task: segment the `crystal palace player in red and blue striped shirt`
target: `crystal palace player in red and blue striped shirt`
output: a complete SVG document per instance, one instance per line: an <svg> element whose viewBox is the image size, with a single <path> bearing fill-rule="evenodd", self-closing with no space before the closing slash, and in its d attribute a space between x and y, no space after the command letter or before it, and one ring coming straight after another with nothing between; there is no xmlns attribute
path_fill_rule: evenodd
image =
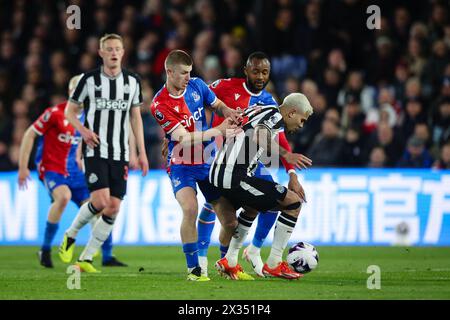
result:
<svg viewBox="0 0 450 320"><path fill-rule="evenodd" d="M171 181L174 194L183 212L183 217L180 229L181 238L188 268L188 280L197 281L208 281L209 277L202 275L198 259L198 241L196 229L198 206L196 194L198 185L204 196L217 210L227 237L231 237L236 226L233 221L236 212L232 211L227 215L223 210L223 206L216 207L216 204L220 206L221 195L215 187L208 181L210 165L207 160L212 160L213 153L215 146L212 139L223 135L229 129L235 129L239 120L238 112L227 107L200 78L190 78L193 63L190 56L180 49L170 52L165 62L167 78L166 84L155 96L151 105L151 112L170 140L168 146L168 173ZM211 122L206 120L205 109L211 109L228 118L215 128L211 128ZM248 276L240 269L238 276L243 280ZM227 223L228 219L232 223Z"/></svg>

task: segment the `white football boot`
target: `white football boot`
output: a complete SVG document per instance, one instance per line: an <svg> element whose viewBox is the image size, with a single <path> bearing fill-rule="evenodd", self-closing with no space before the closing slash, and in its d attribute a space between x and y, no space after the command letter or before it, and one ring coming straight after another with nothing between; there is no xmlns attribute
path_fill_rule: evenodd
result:
<svg viewBox="0 0 450 320"><path fill-rule="evenodd" d="M264 264L261 257L260 253L260 249L251 244L245 248L242 255L242 258L249 262L252 267L252 268L259 277L265 277L263 273L263 268Z"/></svg>
<svg viewBox="0 0 450 320"><path fill-rule="evenodd" d="M199 264L201 268L201 275L207 277L208 277L208 260L206 256L198 256Z"/></svg>

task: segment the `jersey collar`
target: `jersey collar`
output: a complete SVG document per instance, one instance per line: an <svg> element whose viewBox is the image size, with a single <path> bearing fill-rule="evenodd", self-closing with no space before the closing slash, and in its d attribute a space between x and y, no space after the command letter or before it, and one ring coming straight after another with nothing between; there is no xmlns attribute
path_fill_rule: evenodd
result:
<svg viewBox="0 0 450 320"><path fill-rule="evenodd" d="M121 68L121 72L117 75L114 77L112 77L108 75L104 72L103 66L101 66L101 74L107 78L111 80L114 80L118 78L122 75L122 70Z"/></svg>
<svg viewBox="0 0 450 320"><path fill-rule="evenodd" d="M181 95L177 96L170 94L170 93L167 88L165 84L164 85L165 89L166 87L167 92L170 97L175 99L179 99L183 97L187 90L187 86Z"/></svg>
<svg viewBox="0 0 450 320"><path fill-rule="evenodd" d="M257 94L252 93L247 87L246 84L246 82L243 82L243 86L244 88L247 92L248 93L252 96L260 96L262 93L262 91L261 91Z"/></svg>

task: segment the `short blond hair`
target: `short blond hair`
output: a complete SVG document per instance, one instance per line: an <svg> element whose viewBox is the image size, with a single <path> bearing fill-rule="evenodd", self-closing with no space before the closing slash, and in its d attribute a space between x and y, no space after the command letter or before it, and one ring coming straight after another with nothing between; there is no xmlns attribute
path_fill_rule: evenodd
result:
<svg viewBox="0 0 450 320"><path fill-rule="evenodd" d="M179 64L189 66L193 65L193 61L191 57L185 51L181 50L172 50L168 55L166 59L165 60L165 67L166 71L170 66L178 65Z"/></svg>
<svg viewBox="0 0 450 320"><path fill-rule="evenodd" d="M285 98L281 106L279 107L294 107L306 116L310 116L313 112L313 109L310 103L305 95L301 93L292 93L285 97Z"/></svg>
<svg viewBox="0 0 450 320"><path fill-rule="evenodd" d="M120 35L113 33L109 34L105 34L99 41L100 47L101 50L103 47L104 43L108 40L113 40L111 39L118 40L122 43L123 46L123 39Z"/></svg>

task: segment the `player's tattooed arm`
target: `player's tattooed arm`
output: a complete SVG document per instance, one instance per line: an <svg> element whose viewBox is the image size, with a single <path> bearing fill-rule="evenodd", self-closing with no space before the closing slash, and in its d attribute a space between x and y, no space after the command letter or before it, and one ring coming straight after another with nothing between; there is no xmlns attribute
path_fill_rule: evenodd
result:
<svg viewBox="0 0 450 320"><path fill-rule="evenodd" d="M209 141L217 136L230 135L238 130L237 125L234 124L231 118L226 118L219 126L209 129L205 131L200 131L188 132L183 126L179 126L172 132L171 137L172 140L177 141L183 146L190 146L199 144L205 141Z"/></svg>
<svg viewBox="0 0 450 320"><path fill-rule="evenodd" d="M215 103L211 105L211 107L215 113L216 112L219 116L223 117L228 118L228 117L232 119L234 123L238 124L240 122L241 118L241 112L240 112L236 110L232 109L225 105L226 104L219 99L216 99Z"/></svg>

